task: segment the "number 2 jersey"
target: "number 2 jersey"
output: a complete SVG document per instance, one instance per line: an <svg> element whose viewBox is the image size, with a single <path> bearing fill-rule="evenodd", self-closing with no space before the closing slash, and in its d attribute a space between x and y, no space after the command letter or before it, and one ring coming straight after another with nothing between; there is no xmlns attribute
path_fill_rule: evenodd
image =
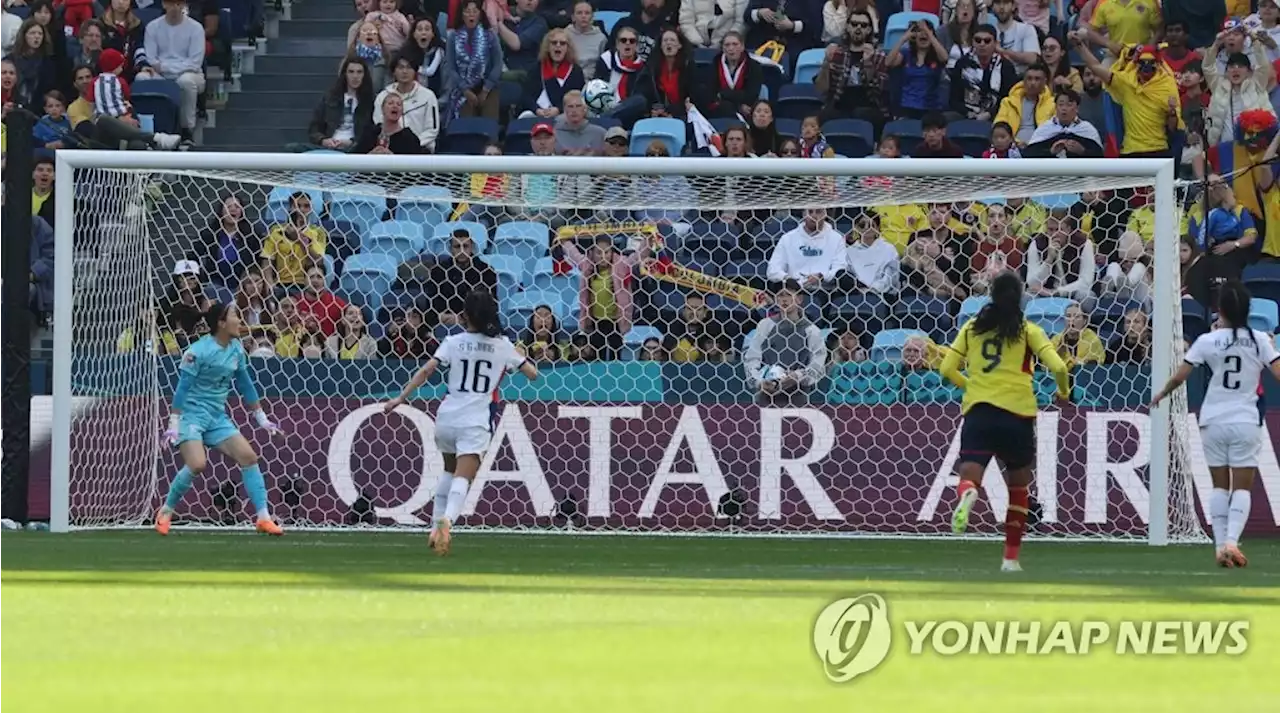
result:
<svg viewBox="0 0 1280 713"><path fill-rule="evenodd" d="M1211 331L1199 337L1185 354L1185 361L1194 366L1206 365L1212 372L1206 394L1200 408L1199 423L1202 427L1209 424L1259 424L1259 413L1257 407L1261 373L1280 357L1268 334L1255 330L1238 329L1234 330L1224 328Z"/></svg>
<svg viewBox="0 0 1280 713"><path fill-rule="evenodd" d="M448 391L437 413L437 421L456 427L474 427L489 428L491 423L491 407L496 402L499 385L506 373L518 370L526 361L506 336L492 337L469 332L450 336L443 341L434 356L440 365L446 368Z"/></svg>
<svg viewBox="0 0 1280 713"><path fill-rule="evenodd" d="M1017 415L1030 418L1037 415L1038 405L1033 383L1035 361L1038 361L1054 374L1060 393L1069 393L1069 374L1066 366L1041 328L1030 322L1025 322L1021 336L1011 342L1000 341L994 333L977 333L974 329L975 320L970 320L961 328L940 369L944 375L955 372L963 361L968 370L963 385L962 413L967 413L975 404L986 403Z"/></svg>

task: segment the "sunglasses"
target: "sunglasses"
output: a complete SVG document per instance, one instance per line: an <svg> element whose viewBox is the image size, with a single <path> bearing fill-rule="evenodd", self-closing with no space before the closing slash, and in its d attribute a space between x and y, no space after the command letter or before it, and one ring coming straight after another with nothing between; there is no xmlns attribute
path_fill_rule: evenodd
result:
<svg viewBox="0 0 1280 713"><path fill-rule="evenodd" d="M995 41L993 37L974 37L972 41L975 44L990 44Z"/></svg>
<svg viewBox="0 0 1280 713"><path fill-rule="evenodd" d="M569 42L562 40L551 40L549 43L550 46L567 46Z"/></svg>
<svg viewBox="0 0 1280 713"><path fill-rule="evenodd" d="M860 28L864 29L872 26L869 22L857 21L852 21L848 23L849 27L854 28Z"/></svg>
<svg viewBox="0 0 1280 713"><path fill-rule="evenodd" d="M618 146L626 146L628 143L627 139L625 139L618 137L620 138L612 138L607 140L606 143Z"/></svg>
<svg viewBox="0 0 1280 713"><path fill-rule="evenodd" d="M637 39L633 37L618 37L616 41L620 44L635 44L637 41Z"/></svg>
<svg viewBox="0 0 1280 713"><path fill-rule="evenodd" d="M668 155L661 152L646 152L645 157L665 157Z"/></svg>

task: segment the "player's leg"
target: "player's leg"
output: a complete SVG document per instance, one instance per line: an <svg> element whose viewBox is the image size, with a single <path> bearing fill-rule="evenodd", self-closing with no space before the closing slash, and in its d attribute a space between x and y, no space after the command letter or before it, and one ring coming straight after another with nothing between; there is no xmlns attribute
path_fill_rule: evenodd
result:
<svg viewBox="0 0 1280 713"><path fill-rule="evenodd" d="M1034 478L1032 467L1035 463L1036 449L1035 418L1026 418L1005 412L999 415L1000 446L996 449L998 456L1005 465L1004 475L1007 485L1009 500L1004 526L1005 542L1001 571L1022 571L1019 559L1021 546L1026 530L1030 507L1029 488Z"/></svg>
<svg viewBox="0 0 1280 713"><path fill-rule="evenodd" d="M1251 491L1257 468L1261 442L1261 428L1238 425L1231 427L1234 433L1229 452L1231 471L1231 492L1229 500L1227 530L1223 553L1237 567L1247 566L1247 559L1239 548L1239 542L1251 510Z"/></svg>
<svg viewBox="0 0 1280 713"><path fill-rule="evenodd" d="M216 444L217 449L235 461L240 468L242 480L251 503L255 510L256 528L259 532L277 536L284 534L282 528L272 519L269 508L265 479L258 463L258 457L252 446L245 437L236 430L234 434L219 438Z"/></svg>
<svg viewBox="0 0 1280 713"><path fill-rule="evenodd" d="M441 555L448 555L451 542L451 527L460 515L464 506L471 484L478 472L482 455L488 449L490 435L489 430L481 427L476 428L450 429L455 452L453 460L453 477L450 483L443 519L437 516L435 528L430 539L431 546Z"/></svg>
<svg viewBox="0 0 1280 713"><path fill-rule="evenodd" d="M207 464L207 455L206 450L198 434L194 437L183 441L178 446L184 465L178 472L171 484L164 503L157 513L155 526L160 535L167 535L170 530L172 517L183 496L191 487L194 477L203 472ZM180 438L184 437L184 430L180 427Z"/></svg>
<svg viewBox="0 0 1280 713"><path fill-rule="evenodd" d="M436 529L434 524L445 518L450 490L457 465L456 455L452 453L442 453L443 467L443 472L438 479L433 502L432 519L432 530Z"/></svg>
<svg viewBox="0 0 1280 713"><path fill-rule="evenodd" d="M972 506L976 503L980 492L979 487L988 464L993 455L987 438L989 415L986 405L980 404L972 409L962 422L958 470L957 505L953 514L952 525L953 532L958 534L966 531Z"/></svg>
<svg viewBox="0 0 1280 713"><path fill-rule="evenodd" d="M1212 488L1208 505L1208 512L1213 536L1216 561L1222 566L1232 566L1231 560L1225 557L1223 552L1226 542L1231 482L1231 477L1224 433L1220 427L1209 426L1201 428L1201 439L1205 460L1211 474Z"/></svg>

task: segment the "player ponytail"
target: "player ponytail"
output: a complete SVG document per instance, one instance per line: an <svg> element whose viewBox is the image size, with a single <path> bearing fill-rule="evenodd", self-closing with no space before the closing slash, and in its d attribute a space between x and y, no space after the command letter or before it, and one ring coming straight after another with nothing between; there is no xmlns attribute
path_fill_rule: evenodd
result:
<svg viewBox="0 0 1280 713"><path fill-rule="evenodd" d="M1219 292L1219 313L1221 318L1232 331L1232 344L1238 342L1237 330L1243 330L1249 341L1253 343L1255 351L1260 349L1252 330L1248 327L1248 317L1250 308L1251 296L1247 288L1237 280L1231 280L1221 285Z"/></svg>
<svg viewBox="0 0 1280 713"><path fill-rule="evenodd" d="M468 293L465 302L464 313L468 326L471 331L480 333L488 337L498 337L502 332L502 327L499 319L497 301L491 293L482 289L476 289Z"/></svg>
<svg viewBox="0 0 1280 713"><path fill-rule="evenodd" d="M972 332L979 334L994 332L999 340L1005 343L1011 343L1021 338L1025 324L1022 309L1023 284L1020 278L1014 271L1004 271L992 280L989 291L990 301L982 307L973 321Z"/></svg>
<svg viewBox="0 0 1280 713"><path fill-rule="evenodd" d="M209 334L213 336L217 336L219 330L219 326L225 319L233 303L226 303L214 302L202 315L207 326Z"/></svg>

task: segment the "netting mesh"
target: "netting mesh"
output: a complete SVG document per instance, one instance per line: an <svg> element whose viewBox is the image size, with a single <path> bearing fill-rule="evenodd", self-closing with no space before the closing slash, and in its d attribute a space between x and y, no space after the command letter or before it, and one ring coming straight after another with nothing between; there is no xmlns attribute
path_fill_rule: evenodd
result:
<svg viewBox="0 0 1280 713"><path fill-rule="evenodd" d="M1148 179L1089 177L1006 178L981 175L962 178L765 175L747 177L562 175L558 173L484 174L76 171L73 395L91 403L72 423L71 526L131 526L148 521L179 464L176 452L158 441L182 350L202 332L195 314L210 300L237 301L253 329L245 338L258 388L289 436L272 442L235 405L231 413L261 453L276 517L289 526L425 525L440 464L432 416L444 388L435 377L409 408L383 416L378 402L394 394L455 325L462 295L477 285L496 290L509 335L541 366L542 380L506 379L496 429L460 524L471 527L688 532L775 532L923 536L947 533L955 486L960 394L936 373L944 347L981 304L988 279L1007 266L1028 279L1028 316L1046 328L1072 366L1077 409L1044 409L1037 420L1036 536L1142 538L1148 531L1148 466L1153 436L1143 405L1152 387L1150 342L1154 216ZM183 522L233 526L250 520L234 463L217 455L178 512ZM1187 446L1187 398L1179 393L1173 404L1170 529L1174 541L1203 538ZM1008 498L993 464L972 530L996 535ZM800 351L756 337L765 319L799 324ZM798 313L777 316L779 277L805 282ZM813 374L775 393L762 393L761 384L792 368ZM1036 377L1042 406L1051 400L1052 380Z"/></svg>

